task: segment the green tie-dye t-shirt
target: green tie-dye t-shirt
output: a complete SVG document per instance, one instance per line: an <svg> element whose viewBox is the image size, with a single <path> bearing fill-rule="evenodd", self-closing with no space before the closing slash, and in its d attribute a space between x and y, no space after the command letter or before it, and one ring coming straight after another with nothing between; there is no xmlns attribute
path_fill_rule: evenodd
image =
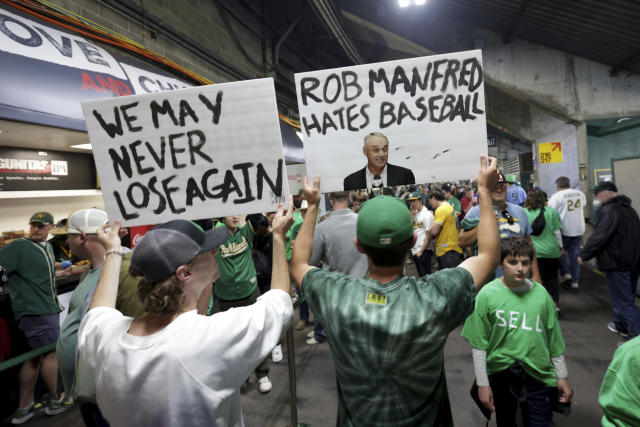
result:
<svg viewBox="0 0 640 427"><path fill-rule="evenodd" d="M384 285L375 280L366 278L355 279L340 273L313 269L306 274L301 285L310 307L326 330L336 370L339 397L338 426L364 425L369 426L409 426L452 425L443 361L443 350L448 334L463 322L473 310L474 288L472 276L464 268L446 269L422 278L402 276Z"/></svg>

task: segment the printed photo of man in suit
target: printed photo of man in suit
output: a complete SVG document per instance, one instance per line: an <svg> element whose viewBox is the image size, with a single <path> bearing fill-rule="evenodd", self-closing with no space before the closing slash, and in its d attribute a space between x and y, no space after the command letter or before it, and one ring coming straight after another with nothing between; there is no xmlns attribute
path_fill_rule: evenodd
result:
<svg viewBox="0 0 640 427"><path fill-rule="evenodd" d="M389 142L387 138L384 134L378 132L374 132L365 136L364 141L363 154L367 157L368 161L367 165L363 168L347 176L344 180L344 191L348 191L369 188L377 188L398 186L402 185L415 184L415 178L413 173L410 169L393 165L388 163Z"/></svg>

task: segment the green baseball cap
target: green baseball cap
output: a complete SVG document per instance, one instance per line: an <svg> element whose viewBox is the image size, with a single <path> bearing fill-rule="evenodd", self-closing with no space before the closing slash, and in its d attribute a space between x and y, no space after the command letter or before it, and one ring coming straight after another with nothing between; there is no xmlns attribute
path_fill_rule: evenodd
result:
<svg viewBox="0 0 640 427"><path fill-rule="evenodd" d="M414 200L421 199L421 193L416 191L416 192L411 193L406 199L407 201L411 200Z"/></svg>
<svg viewBox="0 0 640 427"><path fill-rule="evenodd" d="M392 247L401 244L410 238L413 234L413 223L410 211L402 200L389 196L378 196L363 203L358 214L357 227L357 238L360 243L367 246L379 248Z"/></svg>
<svg viewBox="0 0 640 427"><path fill-rule="evenodd" d="M508 175L506 178L506 182L509 183L515 183L516 181L515 176L513 175Z"/></svg>
<svg viewBox="0 0 640 427"><path fill-rule="evenodd" d="M54 221L53 217L50 213L46 212L37 212L32 215L32 216L29 221L29 224L34 223L41 223L44 225L49 225L54 223Z"/></svg>

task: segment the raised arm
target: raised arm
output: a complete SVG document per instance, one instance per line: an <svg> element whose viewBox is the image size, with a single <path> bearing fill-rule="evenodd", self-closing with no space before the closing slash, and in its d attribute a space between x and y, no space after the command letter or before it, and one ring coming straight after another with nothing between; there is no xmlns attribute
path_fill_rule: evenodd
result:
<svg viewBox="0 0 640 427"><path fill-rule="evenodd" d="M120 234L120 223L116 221L112 228L107 223L99 228L97 234L99 241L106 250L105 255L105 259L95 292L88 310L102 306L114 308L116 303L119 280L120 269L124 252L121 245Z"/></svg>
<svg viewBox="0 0 640 427"><path fill-rule="evenodd" d="M285 252L286 233L294 222L293 215L293 199L290 195L288 198L287 210L285 212L282 205L280 205L272 223L273 239L273 259L272 272L271 289L279 289L289 293L290 283L288 265Z"/></svg>
<svg viewBox="0 0 640 427"><path fill-rule="evenodd" d="M478 251L478 255L467 259L459 266L470 272L473 277L476 291L479 291L490 272L494 270L498 261L499 247L499 237L497 225L493 211L490 189L494 186L498 179L497 159L490 157L488 159L483 156L481 158L481 166L478 176L478 189L480 201L480 219L477 229Z"/></svg>
<svg viewBox="0 0 640 427"><path fill-rule="evenodd" d="M308 202L308 209L301 227L296 239L296 244L293 251L290 268L291 274L300 288L302 280L307 272L313 268L309 263L313 246L313 239L317 213L319 208L320 196L319 188L320 176L315 176L312 186L309 185L307 177L304 177L303 184L304 199Z"/></svg>

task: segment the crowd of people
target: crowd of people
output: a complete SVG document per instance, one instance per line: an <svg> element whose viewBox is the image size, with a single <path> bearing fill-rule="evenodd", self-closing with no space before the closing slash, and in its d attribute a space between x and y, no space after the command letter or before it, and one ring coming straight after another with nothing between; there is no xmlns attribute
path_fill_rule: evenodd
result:
<svg viewBox="0 0 640 427"><path fill-rule="evenodd" d="M637 381L640 316L635 300L640 267L640 223L628 197L618 194L614 183L600 183L593 192L600 205L593 233L581 250L586 197L563 176L556 180L557 191L550 198L538 188L524 192L512 176L502 176L494 158L482 159L477 179L467 184L412 185L368 191L340 191L329 194L332 213L319 222L319 177L304 182L302 194L274 212L199 222L175 220L153 227L131 252L122 243L126 232L117 222L109 223L106 212L92 207L73 212L55 229L52 215L40 211L30 218L30 235L0 249L0 265L7 275L14 318L32 350L56 343L56 349L23 363L20 372L20 399L12 423L24 423L39 409L33 393L39 371L50 391L46 412L53 416L77 403L86 426L243 425L239 394L254 373L259 392L270 392L269 363L282 361L281 335L290 327L303 331L313 324L306 341L310 346L328 342L335 365L338 391L338 425L453 425L444 368L444 347L450 332L461 325L473 359L475 400L488 417L495 411L498 426L515 426L518 406L527 426L551 426L553 411L568 413L572 395L559 320L561 282L579 290L580 265L594 257L605 274L614 316L607 328L629 341L619 347L603 381L600 396L604 425L631 425L640 418L640 386ZM59 328L59 305L54 278L67 274L46 239L49 233L66 237L67 253L92 264L72 294L67 317ZM303 297L295 325L293 302ZM417 275L406 275L407 263L414 263ZM56 385L59 371L63 390Z"/></svg>

